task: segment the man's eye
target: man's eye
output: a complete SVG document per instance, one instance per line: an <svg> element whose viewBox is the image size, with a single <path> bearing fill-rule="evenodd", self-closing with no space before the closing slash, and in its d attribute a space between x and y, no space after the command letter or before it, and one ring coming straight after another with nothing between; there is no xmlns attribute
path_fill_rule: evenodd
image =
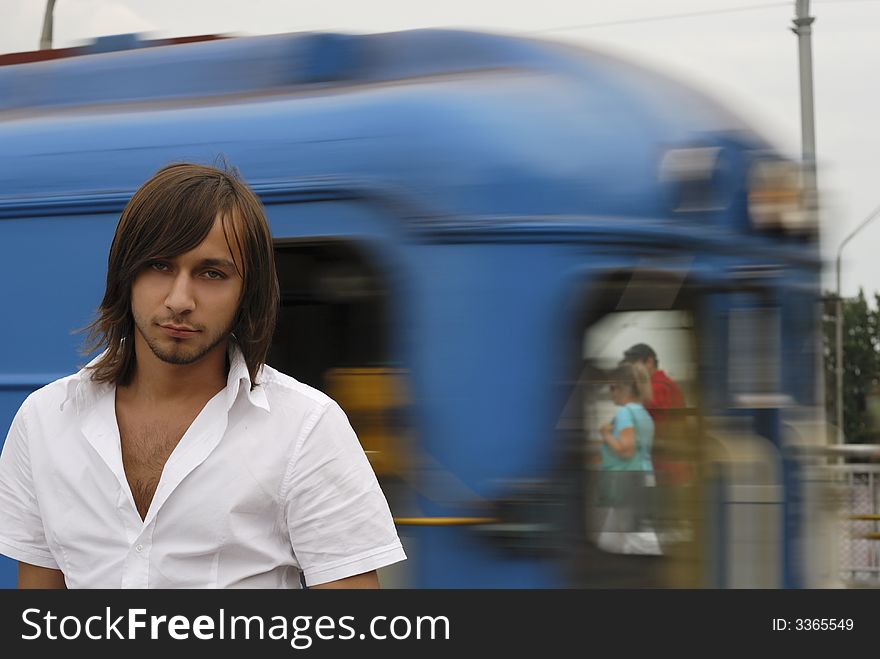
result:
<svg viewBox="0 0 880 659"><path fill-rule="evenodd" d="M153 262L149 264L150 268L157 271L164 272L168 270L169 268L168 264L161 262Z"/></svg>
<svg viewBox="0 0 880 659"><path fill-rule="evenodd" d="M209 279L213 279L217 280L225 278L224 274L218 271L212 270L208 270L210 271L205 271L204 276Z"/></svg>

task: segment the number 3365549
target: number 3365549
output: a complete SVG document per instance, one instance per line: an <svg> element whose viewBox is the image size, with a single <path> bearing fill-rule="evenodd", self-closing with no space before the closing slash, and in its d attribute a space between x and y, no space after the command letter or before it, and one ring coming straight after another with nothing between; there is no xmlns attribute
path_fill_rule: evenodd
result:
<svg viewBox="0 0 880 659"><path fill-rule="evenodd" d="M792 629L801 631L852 630L855 622L851 619L846 619L842 618L838 619L829 618L813 619L808 618L804 619L798 618L793 621Z"/></svg>

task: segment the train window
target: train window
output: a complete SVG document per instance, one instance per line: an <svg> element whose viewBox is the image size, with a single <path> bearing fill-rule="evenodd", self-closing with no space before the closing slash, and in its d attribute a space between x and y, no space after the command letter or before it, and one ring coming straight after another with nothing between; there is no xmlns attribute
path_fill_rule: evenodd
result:
<svg viewBox="0 0 880 659"><path fill-rule="evenodd" d="M270 363L307 384L323 391L328 389L330 370L342 368L373 368L386 366L390 363L388 291L382 273L356 244L344 241L329 241L317 243L301 242L280 244L276 249L276 266L281 292L281 303L276 330L269 356Z"/></svg>
<svg viewBox="0 0 880 659"><path fill-rule="evenodd" d="M781 338L781 323L779 309L771 307L731 308L729 317L728 368L729 390L734 397L734 403L745 406L779 405L781 369L779 357L782 353Z"/></svg>
<svg viewBox="0 0 880 659"><path fill-rule="evenodd" d="M400 476L405 473L406 451L411 444L406 373L392 362L391 346L390 295L387 277L365 249L356 243L342 240L282 242L276 245L276 264L281 294L279 316L268 358L269 364L326 393L339 403L348 417L381 483L393 513L398 514L410 504Z"/></svg>
<svg viewBox="0 0 880 659"><path fill-rule="evenodd" d="M581 485L581 550L576 559L575 583L583 587L693 586L700 581L695 545L700 514L698 485L699 389L694 310L684 303L688 295L673 296L676 306L669 305L668 290L658 283L657 295L640 295L642 310L621 302L633 296L625 284L613 283L604 291L590 293L596 303L585 319L578 334L579 371L577 378ZM640 391L621 382L619 367L627 350L641 345L645 380ZM621 450L620 437L631 432L637 451ZM667 308L649 308L651 298ZM614 442L604 439L609 432Z"/></svg>

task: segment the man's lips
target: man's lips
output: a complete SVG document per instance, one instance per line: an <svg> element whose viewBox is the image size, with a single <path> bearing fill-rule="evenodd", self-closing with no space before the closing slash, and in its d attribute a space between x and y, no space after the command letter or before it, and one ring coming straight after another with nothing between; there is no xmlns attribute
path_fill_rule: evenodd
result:
<svg viewBox="0 0 880 659"><path fill-rule="evenodd" d="M168 334L173 337L182 338L191 337L200 331L190 327L170 324L161 324L160 327Z"/></svg>

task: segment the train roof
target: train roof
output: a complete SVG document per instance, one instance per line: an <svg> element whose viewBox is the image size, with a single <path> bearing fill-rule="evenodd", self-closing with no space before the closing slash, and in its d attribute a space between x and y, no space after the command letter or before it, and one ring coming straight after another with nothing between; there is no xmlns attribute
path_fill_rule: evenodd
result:
<svg viewBox="0 0 880 659"><path fill-rule="evenodd" d="M655 216L660 195L656 169L665 149L682 145L732 143L739 149L768 149L768 144L716 101L668 77L604 54L547 41L485 33L433 29L364 35L313 33L212 39L165 45L120 36L47 60L0 65L0 211L13 212L20 197L130 193L157 168L171 160L229 158L253 185L269 180L331 177L392 182L398 188L429 191L438 214L576 214L581 213Z"/></svg>
<svg viewBox="0 0 880 659"><path fill-rule="evenodd" d="M717 103L678 82L604 54L557 43L512 36L455 30L425 29L379 34L298 33L253 37L225 38L212 35L168 40L142 40L136 35L107 36L80 48L0 56L0 111L191 99L206 99L264 93L282 93L317 86L322 88L397 81L438 76L506 70L537 71L580 77L601 92L609 86L652 82L658 104L665 95L684 105L678 109L689 116L699 111L729 123L730 128L743 128L742 122ZM27 62L38 57L48 61Z"/></svg>

